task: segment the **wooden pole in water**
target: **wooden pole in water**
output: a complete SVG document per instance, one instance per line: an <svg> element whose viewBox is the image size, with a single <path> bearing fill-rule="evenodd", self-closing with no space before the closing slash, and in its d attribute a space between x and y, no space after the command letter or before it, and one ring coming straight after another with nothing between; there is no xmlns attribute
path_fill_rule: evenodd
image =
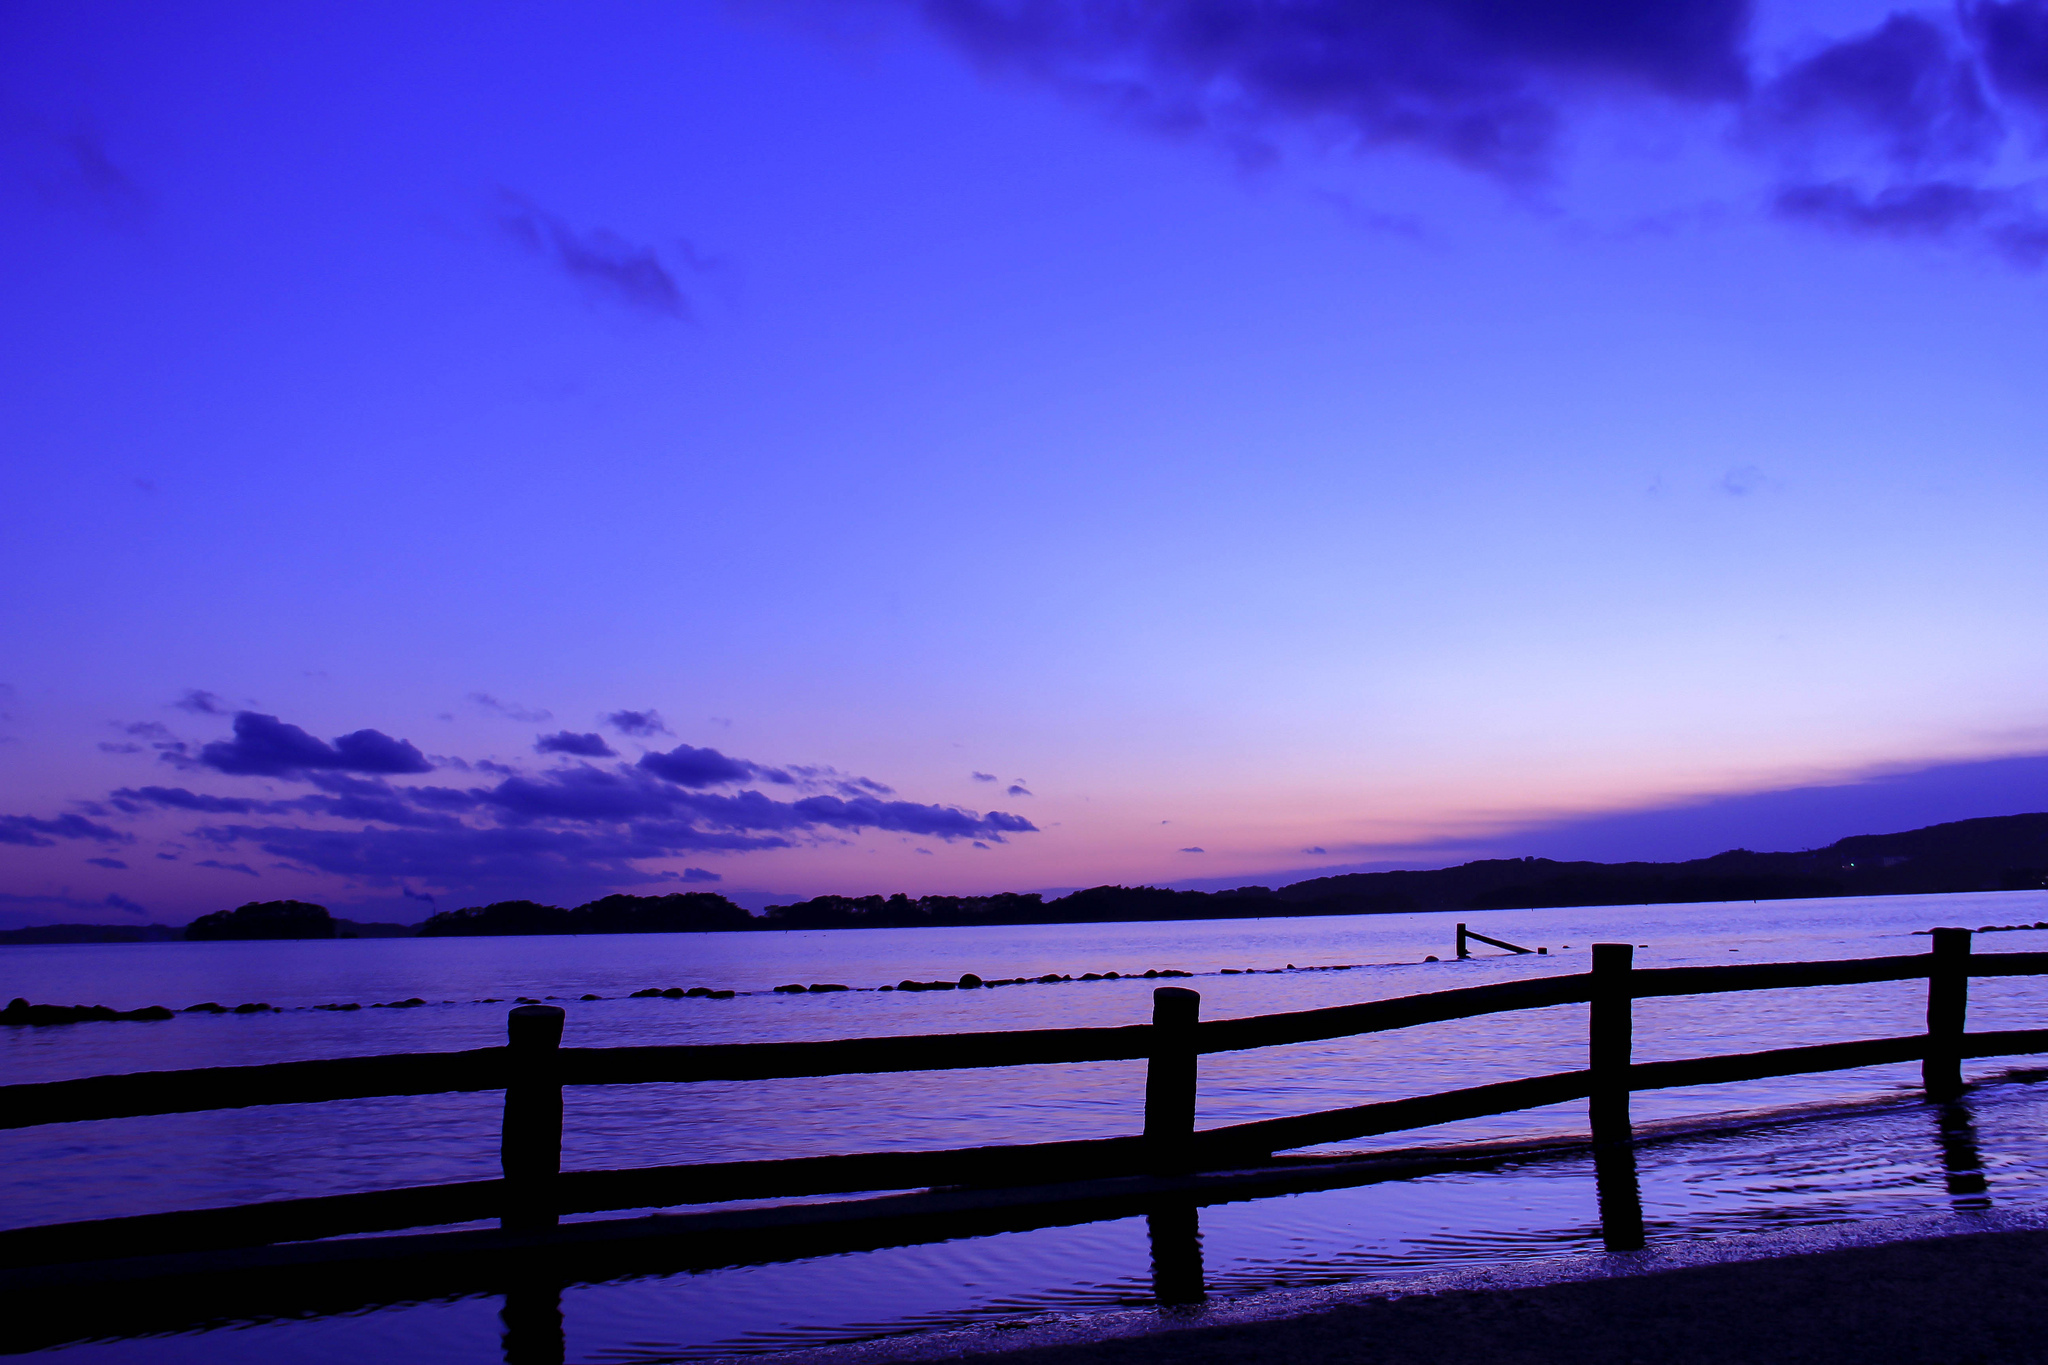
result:
<svg viewBox="0 0 2048 1365"><path fill-rule="evenodd" d="M1181 987L1161 987L1154 990L1153 1039L1146 1076L1144 1135L1151 1149L1151 1162L1156 1173L1169 1173L1185 1168L1190 1140L1194 1130L1198 1057L1195 1050L1194 1029L1199 1017L1200 993Z"/></svg>
<svg viewBox="0 0 2048 1365"><path fill-rule="evenodd" d="M509 1230L554 1226L559 1221L553 1187L560 1170L563 1108L559 1066L559 1049L566 1013L556 1006L526 1005L513 1008L508 1015L507 1080L501 1135L501 1166L507 1185L507 1200L500 1224Z"/></svg>
<svg viewBox="0 0 2048 1365"><path fill-rule="evenodd" d="M1595 1145L1631 1141L1628 1076L1632 1047L1632 999L1631 982L1633 944L1593 944L1589 1047L1589 1068L1591 1072L1590 1121Z"/></svg>
<svg viewBox="0 0 2048 1365"><path fill-rule="evenodd" d="M1456 958L1462 960L1469 957L1469 952L1467 944L1467 929L1465 923L1461 922L1456 925Z"/></svg>
<svg viewBox="0 0 2048 1365"><path fill-rule="evenodd" d="M1928 1042L1923 1064L1923 1085L1930 1100L1951 1100L1962 1094L1960 1067L1961 1041L1965 1027L1972 932L1964 928L1938 928L1933 930L1926 1014Z"/></svg>

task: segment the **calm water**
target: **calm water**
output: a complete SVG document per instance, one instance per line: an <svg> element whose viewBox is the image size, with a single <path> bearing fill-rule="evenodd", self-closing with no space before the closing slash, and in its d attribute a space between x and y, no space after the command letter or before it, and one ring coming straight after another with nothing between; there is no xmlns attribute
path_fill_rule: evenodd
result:
<svg viewBox="0 0 2048 1365"><path fill-rule="evenodd" d="M783 982L836 982L863 989L901 980L1176 968L1195 973L1205 1019L1300 1009L1584 969L1590 942L1630 940L1640 967L1872 956L1925 950L1912 929L2048 920L2048 892L1509 912L1467 916L1477 930L1551 952L1450 962L1450 914L1136 925L573 938L15 947L0 949L0 998L115 1005L267 1002L285 1013L0 1030L0 1067L8 1081L496 1044L511 996L552 997L567 1009L569 1045L777 1040L1143 1022L1154 982L1125 980L940 993L771 994ZM1842 1218L2048 1203L2048 1091L2012 1061L1973 1065L1972 1127L1960 1133L1914 1099L1915 1069L1899 1067L1638 1095L1638 1120L1892 1098L1851 1112L1653 1144L1642 1155L1643 1200L1653 1237L1699 1236ZM1151 1292L1144 1220L1128 1220L573 1289L564 1298L572 1360L629 1361L772 1349L1038 1310L1147 1303ZM486 1095L359 1101L0 1132L0 1226L495 1175L499 1099ZM565 1165L575 1168L1117 1135L1139 1127L1143 1063L723 1084L572 1089L566 1098ZM1211 1294L1597 1249L1597 1212L1587 1163L1548 1159L1496 1170L1209 1207L1200 1217ZM1582 1066L1586 1011L1579 1005L1204 1060L1198 1123L1208 1127ZM404 1359L497 1360L499 1302L494 1297L139 1342L82 1343L56 1353L82 1361L352 1360L403 1341ZM1639 1061L1913 1032L1921 1027L1924 985L1898 983L1638 1003ZM2048 1011L2048 978L1974 982L1972 1029L2039 1027ZM1382 1145L1577 1131L1576 1104L1401 1135ZM640 987L700 986L741 991L731 1000L620 999ZM1982 953L2048 947L2048 933L1981 935ZM311 1005L415 998L428 1006L332 1013ZM1954 1175L1959 1164L1982 1166L1985 1191Z"/></svg>

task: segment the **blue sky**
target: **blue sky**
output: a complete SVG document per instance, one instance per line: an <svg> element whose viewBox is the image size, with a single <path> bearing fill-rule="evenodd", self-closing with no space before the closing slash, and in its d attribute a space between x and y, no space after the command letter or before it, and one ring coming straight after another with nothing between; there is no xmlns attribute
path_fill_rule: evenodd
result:
<svg viewBox="0 0 2048 1365"><path fill-rule="evenodd" d="M1255 880L1490 853L1665 857L1820 842L1874 826L2042 808L2044 435L2048 5L1493 3L1124 5L1022 0L807 4L0 6L0 171L8 517L0 620L0 916L181 919L245 899L298 896L387 918L512 894L559 900L691 884L742 895ZM232 746L270 724L322 745L253 772ZM417 753L395 767L334 741L366 731ZM739 766L697 786L662 777L710 750Z"/></svg>

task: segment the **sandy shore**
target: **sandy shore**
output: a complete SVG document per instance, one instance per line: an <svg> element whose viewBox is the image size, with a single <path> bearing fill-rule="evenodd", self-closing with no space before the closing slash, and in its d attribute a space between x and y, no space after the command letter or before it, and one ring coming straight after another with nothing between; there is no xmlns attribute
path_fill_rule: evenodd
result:
<svg viewBox="0 0 2048 1365"><path fill-rule="evenodd" d="M957 1332L793 1353L779 1359L811 1365L878 1365L887 1361L973 1359L1006 1365L1316 1365L1751 1365L1757 1362L1870 1362L1874 1365L1958 1365L2048 1361L2048 1229L2038 1219L1993 1217L1901 1220L1683 1245L1628 1257L1582 1257L1375 1284L1261 1295L1193 1310L1039 1318Z"/></svg>

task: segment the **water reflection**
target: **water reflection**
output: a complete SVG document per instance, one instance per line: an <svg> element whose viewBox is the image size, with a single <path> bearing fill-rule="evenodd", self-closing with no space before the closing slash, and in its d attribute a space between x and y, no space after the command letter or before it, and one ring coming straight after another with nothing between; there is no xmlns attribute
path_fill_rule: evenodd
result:
<svg viewBox="0 0 2048 1365"><path fill-rule="evenodd" d="M1936 1106L1936 1123L1946 1188L1956 1212L1974 1212L1988 1210L1992 1205L1974 1123L1968 1106L1959 1101Z"/></svg>
<svg viewBox="0 0 2048 1365"><path fill-rule="evenodd" d="M1635 1147L1633 1141L1615 1141L1595 1145L1594 1158L1597 1198L1604 1249L1609 1252L1639 1251L1645 1244L1644 1218Z"/></svg>
<svg viewBox="0 0 2048 1365"><path fill-rule="evenodd" d="M557 1276L535 1276L518 1279L507 1285L500 1315L504 1365L562 1365L566 1357L566 1339L561 1301L564 1285Z"/></svg>
<svg viewBox="0 0 2048 1365"><path fill-rule="evenodd" d="M1198 1207L1192 1201L1176 1200L1160 1204L1147 1214L1154 1296L1160 1306L1181 1307L1203 1304L1207 1299Z"/></svg>

